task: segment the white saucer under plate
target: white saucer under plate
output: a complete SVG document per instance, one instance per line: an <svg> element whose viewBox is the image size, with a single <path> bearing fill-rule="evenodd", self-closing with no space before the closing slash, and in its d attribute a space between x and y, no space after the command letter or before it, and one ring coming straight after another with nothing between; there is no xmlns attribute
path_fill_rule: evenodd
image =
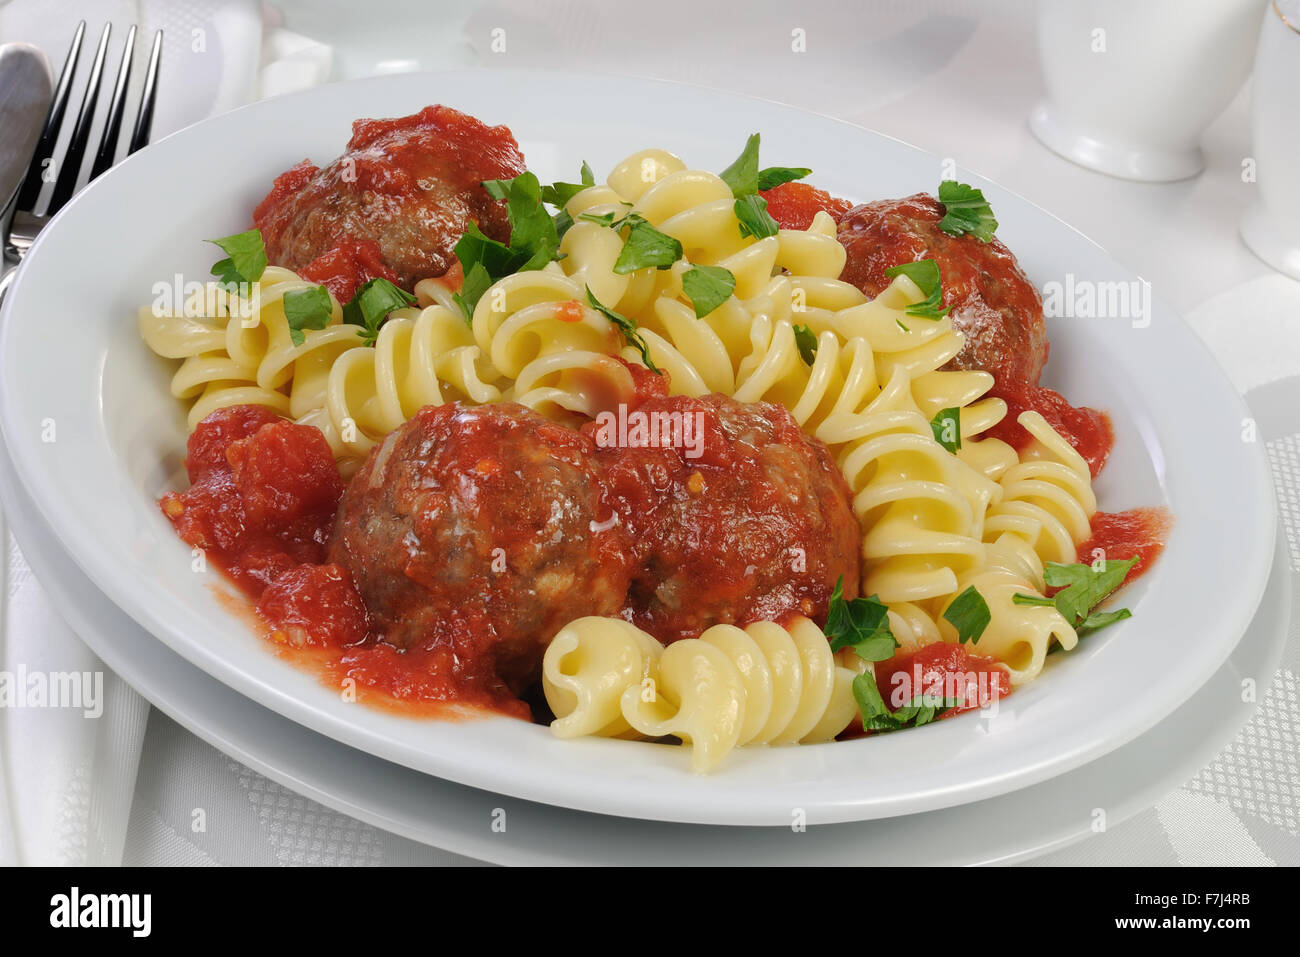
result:
<svg viewBox="0 0 1300 957"><path fill-rule="evenodd" d="M434 778L347 747L253 703L164 648L97 590L61 551L28 498L16 488L7 454L0 448L0 493L25 557L68 620L105 663L165 713L220 750L279 783L336 810L408 838L482 860L503 864L692 865L733 864L846 865L953 865L1010 863L1027 860L1091 836L1101 808L1109 828L1151 806L1214 758L1248 718L1256 705L1242 701L1242 679L1254 678L1261 699L1283 651L1290 621L1292 578L1281 536L1266 592L1253 621L1227 661L1183 706L1141 737L1080 768L1006 795L950 808L874 821L815 826L800 834L791 829L672 824L586 813L509 798ZM492 830L499 808L505 811L505 832Z"/></svg>
<svg viewBox="0 0 1300 957"><path fill-rule="evenodd" d="M171 650L260 705L379 758L495 793L588 811L686 823L781 826L801 807L815 824L888 817L981 800L1050 779L1131 741L1179 707L1223 664L1255 614L1272 559L1277 514L1262 446L1241 441L1248 410L1207 351L1178 315L1087 238L1013 193L965 169L954 175L983 189L1001 221L998 232L1037 284L1058 286L1062 316L1076 315L1074 290L1091 287L1098 316L1048 319L1053 346L1045 383L1113 415L1117 445L1096 489L1104 509L1167 504L1177 518L1161 561L1123 596L1135 617L1090 638L1004 702L996 716L967 714L899 735L795 748L741 750L712 776L691 776L682 749L606 739L559 741L544 727L501 718L462 723L421 721L358 706L276 656L212 591L218 576L194 574L190 548L179 541L155 504L159 494L180 484L185 415L166 390L172 369L140 343L133 318L159 280L206 276L214 255L202 239L240 231L276 173L309 155L321 161L338 154L356 117L402 115L438 100L513 129L538 176L571 180L584 158L603 171L634 150L653 145L675 150L701 169L722 169L738 154L748 133L762 131L764 162L810 165L817 185L855 200L934 191L952 173L941 159L862 128L765 101L660 81L547 72L467 71L379 77L266 100L182 130L128 159L80 193L41 235L20 270L0 317L0 423L17 478L60 544L95 587Z"/></svg>

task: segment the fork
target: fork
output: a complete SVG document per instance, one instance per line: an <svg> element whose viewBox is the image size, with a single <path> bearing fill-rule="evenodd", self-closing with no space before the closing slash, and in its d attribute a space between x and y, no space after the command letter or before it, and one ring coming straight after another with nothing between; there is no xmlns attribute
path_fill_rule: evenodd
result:
<svg viewBox="0 0 1300 957"><path fill-rule="evenodd" d="M79 23L59 78L39 141L16 200L14 216L4 240L4 274L0 281L0 299L8 288L17 265L26 254L38 234L75 193L88 146L106 64L111 24L104 25L82 100L64 156L57 160L54 154L62 128L86 28L85 20ZM114 164L122 129L136 33L135 25L128 31L106 119L87 182L94 179ZM149 142L156 99L163 33L160 29L154 36L141 99L126 152L131 155ZM53 181L54 189L43 211L36 212L43 185Z"/></svg>

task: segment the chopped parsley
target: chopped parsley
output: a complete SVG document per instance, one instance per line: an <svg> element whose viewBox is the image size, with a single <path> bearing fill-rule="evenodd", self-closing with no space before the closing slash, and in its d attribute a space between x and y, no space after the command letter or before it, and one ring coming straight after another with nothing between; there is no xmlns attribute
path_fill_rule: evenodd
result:
<svg viewBox="0 0 1300 957"><path fill-rule="evenodd" d="M804 178L813 171L807 168L770 167L759 171L757 187L760 192L769 190L788 182Z"/></svg>
<svg viewBox="0 0 1300 957"><path fill-rule="evenodd" d="M998 223L994 217L990 206L979 189L951 180L945 180L939 185L938 198L945 208L945 214L938 224L940 229L952 237L970 233L985 244L993 239Z"/></svg>
<svg viewBox="0 0 1300 957"><path fill-rule="evenodd" d="M889 626L887 606L875 595L846 602L843 596L843 576L839 577L831 596L825 630L832 652L849 647L862 659L873 662L885 660L893 656L899 646Z"/></svg>
<svg viewBox="0 0 1300 957"><path fill-rule="evenodd" d="M487 237L472 220L454 250L463 268L464 280L461 291L453 296L468 321L482 295L495 281L518 272L539 269L558 258L559 232L556 222L543 207L541 187L534 173L526 172L511 180L486 180L482 185L493 198L505 201L511 230L509 246Z"/></svg>
<svg viewBox="0 0 1300 957"><path fill-rule="evenodd" d="M262 236L259 229L255 228L241 233L207 241L216 245L227 254L227 258L221 259L212 266L211 272L222 286L233 292L233 287L243 283L251 284L259 280L268 264L268 260Z"/></svg>
<svg viewBox="0 0 1300 957"><path fill-rule="evenodd" d="M1013 595L1013 603L1020 605L1055 606L1080 636L1097 631L1111 624L1131 617L1131 610L1124 608L1100 613L1095 609L1122 584L1128 573L1138 562L1138 555L1126 560L1112 560L1091 564L1078 563L1074 564L1046 563L1044 574L1046 586L1061 589L1051 598L1021 594Z"/></svg>
<svg viewBox="0 0 1300 957"><path fill-rule="evenodd" d="M694 266L682 274L683 293L691 300L697 318L706 316L724 303L734 292L736 279L733 274L725 268L716 266Z"/></svg>
<svg viewBox="0 0 1300 957"><path fill-rule="evenodd" d="M952 407L940 411L931 421L931 428L936 441L952 454L958 451L962 445L961 436L960 407Z"/></svg>
<svg viewBox="0 0 1300 957"><path fill-rule="evenodd" d="M957 630L959 643L977 643L991 621L991 613L985 600L973 584L955 598L942 615Z"/></svg>
<svg viewBox="0 0 1300 957"><path fill-rule="evenodd" d="M804 168L772 167L760 170L758 163L760 135L754 132L748 139L740 156L719 175L731 189L735 199L734 210L740 225L741 235L762 238L778 235L779 226L767 210L767 202L759 192L808 175L812 170Z"/></svg>
<svg viewBox="0 0 1300 957"><path fill-rule="evenodd" d="M380 329L392 310L415 304L417 298L381 276L369 280L359 287L350 302L343 307L343 322L362 327L361 337L363 345L374 346Z"/></svg>
<svg viewBox="0 0 1300 957"><path fill-rule="evenodd" d="M810 366L814 363L818 347L818 338L807 325L795 324L793 329L796 345L804 362Z"/></svg>
<svg viewBox="0 0 1300 957"><path fill-rule="evenodd" d="M648 346L637 330L637 323L633 320L600 303L588 286L586 292L589 304L613 323L621 332L626 342L638 352L647 368L658 374L663 374L654 363L649 353Z"/></svg>
<svg viewBox="0 0 1300 957"><path fill-rule="evenodd" d="M919 302L907 306L904 311L906 315L931 320L938 320L950 311L950 307L941 307L942 293L940 272L937 262L931 259L896 265L885 270L886 275L892 279L903 274L916 284L926 298Z"/></svg>
<svg viewBox="0 0 1300 957"><path fill-rule="evenodd" d="M667 269L683 256L683 247L678 240L660 231L638 213L629 211L619 218L613 211L602 214L584 213L579 215L578 219L617 230L628 229L621 252L612 269L617 274L623 275L645 268Z"/></svg>
<svg viewBox="0 0 1300 957"><path fill-rule="evenodd" d="M292 343L296 346L304 345L306 339L304 329L322 330L328 325L332 315L332 301L328 290L323 286L317 285L309 288L290 291L283 296L282 303Z"/></svg>
<svg viewBox="0 0 1300 957"><path fill-rule="evenodd" d="M953 708L960 707L963 703L961 699L936 699L932 696L924 694L915 696L911 702L892 712L888 709L872 674L869 670L853 679L852 690L863 720L863 729L867 731L894 731L927 724Z"/></svg>

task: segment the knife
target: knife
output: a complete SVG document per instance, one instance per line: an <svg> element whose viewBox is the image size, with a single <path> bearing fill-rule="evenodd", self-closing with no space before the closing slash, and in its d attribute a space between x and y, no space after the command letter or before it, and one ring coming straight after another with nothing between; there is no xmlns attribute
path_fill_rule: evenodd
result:
<svg viewBox="0 0 1300 957"><path fill-rule="evenodd" d="M0 44L0 235L7 237L9 224L17 192L25 177L40 137L52 95L52 81L50 68L44 53L36 47L25 43Z"/></svg>

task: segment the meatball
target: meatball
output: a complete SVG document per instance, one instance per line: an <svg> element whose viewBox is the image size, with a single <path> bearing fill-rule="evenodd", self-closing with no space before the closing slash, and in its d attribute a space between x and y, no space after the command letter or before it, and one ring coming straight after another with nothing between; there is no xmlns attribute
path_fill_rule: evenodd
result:
<svg viewBox="0 0 1300 957"><path fill-rule="evenodd" d="M472 219L487 236L505 243L510 237L505 205L492 199L480 183L489 179L510 179L524 172L524 160L510 131L504 126L489 127L472 117L445 106L431 106L409 117L356 121L345 154L321 170L306 160L278 177L269 195L255 208L254 223L261 230L270 262L298 271L345 244L351 259L359 259L367 241L374 243L389 274L378 271L379 263L371 263L366 275L385 275L409 290L421 278L441 276L454 262L453 248Z"/></svg>
<svg viewBox="0 0 1300 957"><path fill-rule="evenodd" d="M630 538L606 502L591 439L514 403L472 407L457 403L424 408L377 447L349 483L340 507L330 559L350 572L380 637L401 648L443 646L463 676L496 675L517 695L537 679L546 644L563 625L585 615L614 615L623 605L630 577Z"/></svg>
<svg viewBox="0 0 1300 957"><path fill-rule="evenodd" d="M943 305L951 307L953 325L967 336L964 348L945 368L986 370L994 375L1000 386L1036 385L1048 357L1049 346L1039 292L1024 274L1009 249L995 238L987 244L970 235L951 237L937 226L946 211L935 197L923 193L897 200L884 200L855 206L839 219L838 238L847 251L847 263L840 278L874 298L893 281L884 271L891 266L926 259L936 260L942 277Z"/></svg>
<svg viewBox="0 0 1300 957"><path fill-rule="evenodd" d="M857 597L860 568L860 536L846 483L823 443L804 435L786 409L771 403L746 404L718 394L696 399L679 396L649 398L627 415L626 429L599 419L583 428L596 442L615 507L631 531L637 564L624 615L665 643L698 635L712 624L780 620L796 613L824 620L835 583L842 577L845 597Z"/></svg>

